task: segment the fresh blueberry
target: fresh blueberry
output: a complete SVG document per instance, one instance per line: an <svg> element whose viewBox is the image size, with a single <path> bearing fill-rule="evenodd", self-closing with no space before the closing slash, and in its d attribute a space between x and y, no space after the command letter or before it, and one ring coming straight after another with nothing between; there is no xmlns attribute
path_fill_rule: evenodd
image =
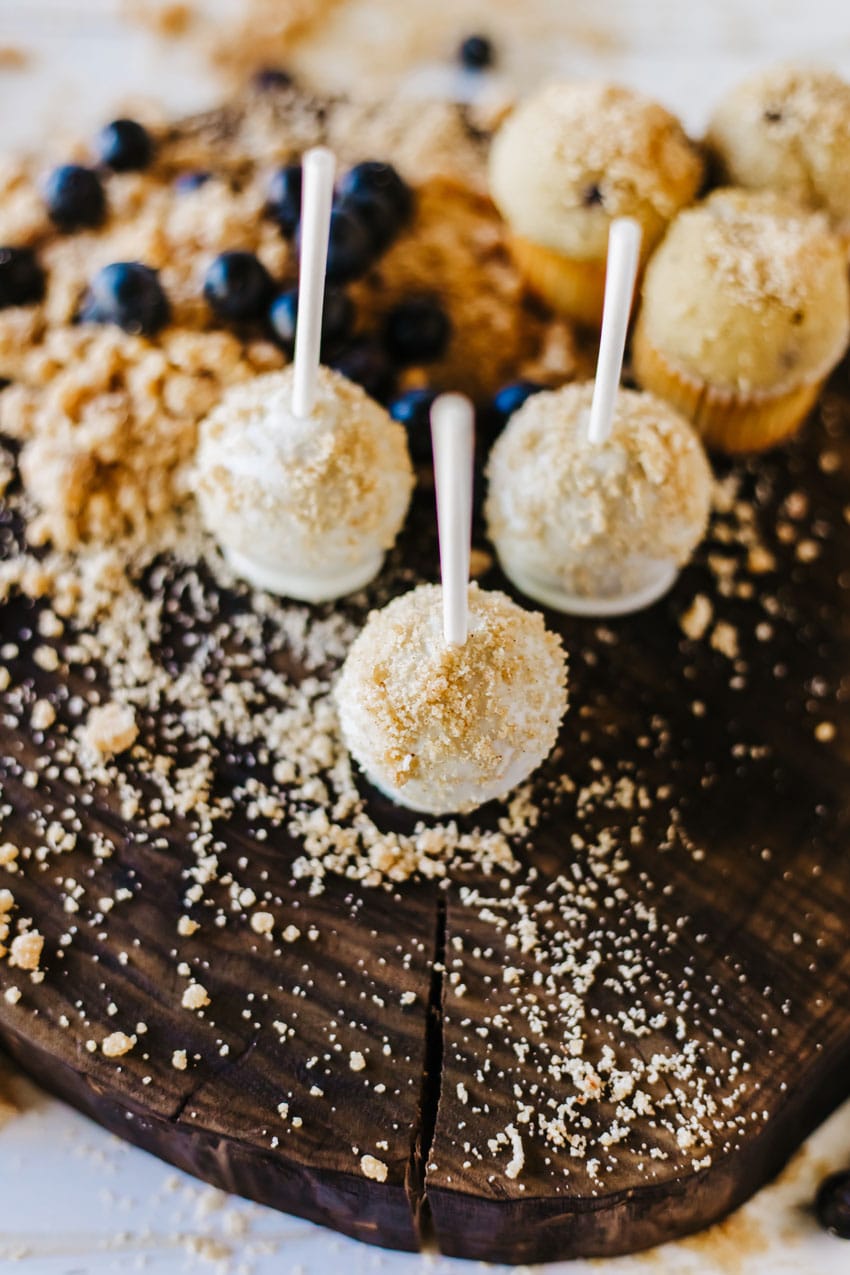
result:
<svg viewBox="0 0 850 1275"><path fill-rule="evenodd" d="M520 379L502 386L492 400L492 407L500 426L504 425L511 416L532 396L544 390L546 386L529 379Z"/></svg>
<svg viewBox="0 0 850 1275"><path fill-rule="evenodd" d="M450 321L445 311L437 301L427 298L416 298L396 304L385 317L384 340L388 351L395 362L402 365L426 363L440 358L447 346L451 331Z"/></svg>
<svg viewBox="0 0 850 1275"><path fill-rule="evenodd" d="M0 308L25 305L39 301L44 296L45 282L44 274L33 251L28 248L0 247Z"/></svg>
<svg viewBox="0 0 850 1275"><path fill-rule="evenodd" d="M74 164L67 164L54 169L47 177L44 187L44 195L49 215L56 226L64 232L86 227L97 227L104 220L106 209L105 193L99 174L92 169Z"/></svg>
<svg viewBox="0 0 850 1275"><path fill-rule="evenodd" d="M298 288L291 288L277 295L272 302L269 309L269 322L275 339L291 354L294 349L298 304Z"/></svg>
<svg viewBox="0 0 850 1275"><path fill-rule="evenodd" d="M135 120L124 118L119 118L106 125L98 134L95 140L95 149L99 162L106 167L119 172L146 169L151 162L154 149L152 139L146 128Z"/></svg>
<svg viewBox="0 0 850 1275"><path fill-rule="evenodd" d="M344 283L363 275L370 266L373 256L373 241L363 218L350 206L337 205L331 212L327 266L327 279L334 283Z"/></svg>
<svg viewBox="0 0 850 1275"><path fill-rule="evenodd" d="M168 302L155 271L139 262L121 262L110 264L100 270L92 281L82 304L79 317L84 322L113 323L132 334L152 335L168 322L170 311Z"/></svg>
<svg viewBox="0 0 850 1275"><path fill-rule="evenodd" d="M256 319L263 315L274 289L274 283L267 270L253 253L242 251L223 252L213 260L207 270L203 288L204 296L219 317L235 321Z"/></svg>
<svg viewBox="0 0 850 1275"><path fill-rule="evenodd" d="M358 213L370 232L375 249L379 251L393 239L401 226L410 217L413 203L412 192L393 166L379 161L367 161L357 165L348 172L341 182L339 192L341 206L350 207Z"/></svg>
<svg viewBox="0 0 850 1275"><path fill-rule="evenodd" d="M267 209L269 213L279 225L284 234L289 237L295 232L300 220L302 189L302 169L300 164L289 164L275 171L269 183L267 199Z"/></svg>
<svg viewBox="0 0 850 1275"><path fill-rule="evenodd" d="M484 69L492 65L494 58L494 50L492 42L488 37L476 34L470 36L463 40L458 51L459 60L465 69L476 71Z"/></svg>
<svg viewBox="0 0 850 1275"><path fill-rule="evenodd" d="M256 71L252 78L252 83L255 89L261 92L277 90L289 87L293 84L293 77L283 68L271 66L265 66Z"/></svg>
<svg viewBox="0 0 850 1275"><path fill-rule="evenodd" d="M321 339L323 351L337 349L350 338L354 328L356 313L355 306L349 295L341 288L330 286L325 291L322 321Z"/></svg>
<svg viewBox="0 0 850 1275"><path fill-rule="evenodd" d="M432 459L430 427L430 409L437 395L434 391L427 389L413 389L404 393L392 401L388 410L393 419L404 425L407 432L410 454L415 463L428 464Z"/></svg>
<svg viewBox="0 0 850 1275"><path fill-rule="evenodd" d="M353 341L330 365L351 380L361 385L371 397L385 402L393 392L393 371L383 347L366 337Z"/></svg>
<svg viewBox="0 0 850 1275"><path fill-rule="evenodd" d="M350 337L354 326L355 308L351 298L340 288L329 286L325 292L322 315L321 344L323 355L336 350ZM273 301L269 310L269 320L274 336L290 354L294 349L298 307L298 288L292 288L279 294Z"/></svg>
<svg viewBox="0 0 850 1275"><path fill-rule="evenodd" d="M843 1239L850 1239L850 1170L833 1174L823 1181L816 1196L815 1207L819 1223L826 1230Z"/></svg>
<svg viewBox="0 0 850 1275"><path fill-rule="evenodd" d="M181 194L189 193L199 188L207 183L211 178L212 174L204 170L196 170L182 173L177 176L174 181L174 187L175 191Z"/></svg>

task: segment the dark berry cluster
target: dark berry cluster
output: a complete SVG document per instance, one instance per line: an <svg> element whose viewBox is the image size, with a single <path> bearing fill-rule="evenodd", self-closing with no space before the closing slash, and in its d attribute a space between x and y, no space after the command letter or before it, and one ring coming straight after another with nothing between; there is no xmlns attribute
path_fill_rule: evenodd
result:
<svg viewBox="0 0 850 1275"><path fill-rule="evenodd" d="M447 313L435 298L414 297L391 308L379 332L355 334L357 314L343 286L365 275L389 247L413 214L413 193L393 166L375 159L357 164L343 176L335 193L330 222L326 290L322 330L322 354L339 371L361 384L372 396L385 400L391 395L398 369L408 365L432 362L442 356L451 333ZM286 237L299 241L303 173L299 164L289 164L274 171L267 190L267 211ZM291 354L294 344L298 295L295 286L277 294L268 310L269 325L276 340Z"/></svg>
<svg viewBox="0 0 850 1275"><path fill-rule="evenodd" d="M98 133L93 145L94 163L90 166L77 163L62 164L48 173L43 182L43 195L50 220L63 233L99 227L107 216L107 194L106 179L109 172L122 172L146 168L152 161L154 153L153 139L143 125L131 119L116 119ZM139 263L114 263L100 272L92 282L81 308L80 317L105 322L117 322L128 331L151 333L168 321L168 304L155 273ZM32 304L42 299L45 287L44 273L32 249L27 247L0 247L0 307Z"/></svg>
<svg viewBox="0 0 850 1275"><path fill-rule="evenodd" d="M143 125L131 119L120 118L106 125L97 135L94 141L95 165L63 164L48 174L44 183L44 197L51 220L61 230L66 232L99 226L105 218L107 210L105 175L109 172L123 172L146 169L154 157L153 139Z"/></svg>

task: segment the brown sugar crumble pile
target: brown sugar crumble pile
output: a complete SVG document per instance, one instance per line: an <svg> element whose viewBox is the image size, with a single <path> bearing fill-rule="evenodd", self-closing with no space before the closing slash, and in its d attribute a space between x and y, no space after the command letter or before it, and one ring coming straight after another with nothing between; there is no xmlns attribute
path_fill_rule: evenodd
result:
<svg viewBox="0 0 850 1275"><path fill-rule="evenodd" d="M784 757L756 710L781 691L826 760L842 749L836 679L816 665L831 616L800 614L836 529L811 490L801 443L780 463L741 464L718 482L709 540L658 614L613 626L561 621L571 663L571 710L552 756L509 801L458 819L424 819L391 807L353 769L341 740L332 692L339 669L370 608L435 573L431 496L421 493L406 534L375 587L334 609L297 606L239 585L199 526L185 480L199 423L225 388L283 363L283 353L262 335L214 325L199 286L210 256L234 246L256 252L278 279L292 278L291 248L262 215L269 168L326 139L348 163L378 149L418 182L418 216L371 275L353 288L363 323L375 323L383 303L440 276L458 341L430 373L453 384L460 368L472 392L527 371L558 382L576 368L569 331L526 309L494 216L476 186L481 139L454 108L381 111L288 91L230 107L162 134L153 170L110 179L111 216L102 230L61 238L48 229L29 169L11 167L0 181L0 236L37 246L49 282L43 303L0 313L0 430L11 442L0 454L0 606L0 1026L60 1037L76 1068L105 1089L118 1083L168 1123L208 1130L225 1117L266 1153L317 1160L381 1187L409 1181L503 1199L604 1193L705 1171L733 1151L766 1108L752 1079L753 1057L794 1026L794 979L757 986L746 953L735 966L736 1003L723 997L715 968L748 900L723 898L723 832L712 841L714 803L739 810L740 857L763 883L776 851L744 798ZM92 268L127 257L160 269L173 321L153 339L71 321ZM845 466L846 412L837 395L824 400L819 475L837 483ZM195 191L174 195L173 177L206 164L214 150L217 172ZM486 586L493 560L476 545ZM428 1116L435 1128L410 1149ZM803 948L813 972L820 953Z"/></svg>
<svg viewBox="0 0 850 1275"><path fill-rule="evenodd" d="M520 372L560 381L573 374L576 358L570 329L529 309L505 246L502 227L485 194L483 133L463 109L444 102L394 101L388 104L313 97L297 87L250 94L225 108L156 132L154 162L142 172L111 173L107 185L107 218L101 227L59 234L51 224L40 189L46 163L5 160L0 167L0 243L33 248L45 273L46 291L41 303L0 309L0 378L14 382L0 393L0 432L22 442L21 475L39 511L30 528L31 539L70 548L86 541L146 530L187 496L187 475L200 422L228 386L281 366L286 357L259 324L234 331L215 318L202 294L205 271L216 254L233 250L254 252L282 289L293 285L298 268L293 247L266 211L272 173L318 142L336 151L341 173L358 161L378 157L392 162L415 189L415 211L410 225L369 273L350 288L358 313L358 332L374 332L393 303L415 296L440 296L454 336L437 362L404 370L399 388L428 382L486 395ZM128 334L115 327L75 321L86 288L101 266L135 260L157 271L171 310L170 323L153 337ZM178 179L199 172L206 178L193 189L178 189ZM86 163L89 158L84 147L60 158Z"/></svg>

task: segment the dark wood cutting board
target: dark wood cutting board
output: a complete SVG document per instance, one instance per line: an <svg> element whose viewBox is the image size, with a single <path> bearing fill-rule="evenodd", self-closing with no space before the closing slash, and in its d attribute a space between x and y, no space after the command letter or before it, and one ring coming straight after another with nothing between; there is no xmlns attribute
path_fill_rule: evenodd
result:
<svg viewBox="0 0 850 1275"><path fill-rule="evenodd" d="M433 1238L443 1253L515 1262L628 1252L701 1228L735 1207L774 1174L815 1124L850 1091L850 439L844 366L803 435L787 448L736 467L741 496L717 517L708 543L668 598L641 615L602 625L549 615L571 651L571 704L558 750L535 783L541 813L512 874L457 865L445 882L412 880L385 890L330 876L317 897L290 870L302 847L283 828L261 843L238 816L220 831L222 870L242 859L241 882L273 894L276 925L298 916L300 936L272 959L244 918L184 940L176 934L191 860L178 825L154 846L108 790L91 794L76 847L57 862L30 857L9 880L21 916L33 916L45 937L45 979L38 984L0 960L0 990L20 986L16 1005L0 995L0 1040L22 1067L108 1128L212 1183L378 1244L411 1249ZM21 778L39 750L26 723L7 710L0 726L0 776L7 812L0 840L34 848L41 823L73 799L59 776L27 788ZM64 704L79 686L33 662L35 605L15 600L2 613L3 642L18 641L11 685ZM432 579L436 568L430 496L420 495L400 555ZM139 1047L117 1061L85 1047L115 1028L111 1004L120 1006L120 1024L146 1023ZM186 1014L175 969L183 952L212 997L209 1015ZM86 884L71 944L56 878L60 875ZM414 821L362 785L370 814L380 824L410 831ZM711 619L701 637L686 637L680 621L698 594L709 600ZM123 884L133 901L97 921L93 900ZM109 859L92 859L91 837L106 832L118 849ZM495 828L507 811L493 805L463 823ZM287 1094L303 1122L275 1124L276 1107ZM379 1157L386 1180L364 1175L359 1155ZM177 1071L171 1055L184 1048L193 1062ZM362 1072L347 1063L358 1051L369 1055ZM229 752L232 783L244 762ZM495 568L482 583L505 587Z"/></svg>

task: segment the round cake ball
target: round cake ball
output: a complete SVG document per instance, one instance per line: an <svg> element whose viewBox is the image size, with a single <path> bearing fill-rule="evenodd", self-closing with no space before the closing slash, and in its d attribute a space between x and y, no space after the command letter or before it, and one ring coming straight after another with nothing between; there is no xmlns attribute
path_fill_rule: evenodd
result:
<svg viewBox="0 0 850 1275"><path fill-rule="evenodd" d="M842 245L822 217L771 193L723 189L677 217L647 268L633 343L634 368L640 384L670 401L696 424L708 444L730 452L761 450L795 431L813 405L824 379L845 352L850 328L850 294Z"/></svg>
<svg viewBox="0 0 850 1275"><path fill-rule="evenodd" d="M613 218L630 215L641 224L644 259L678 209L694 200L704 172L701 158L676 119L661 106L626 87L605 83L579 82L553 84L526 100L507 119L493 141L490 157L491 196L513 231L512 249L530 284L557 309L582 322L598 325L601 318L609 227Z"/></svg>
<svg viewBox="0 0 850 1275"><path fill-rule="evenodd" d="M707 140L728 182L745 188L771 190L811 208L824 210L837 230L850 236L850 167L847 150L850 143L850 84L826 69L784 64L759 73L733 89L720 103L710 124Z"/></svg>
<svg viewBox="0 0 850 1275"><path fill-rule="evenodd" d="M611 435L604 443L589 443L587 432L594 383L589 382L533 395L513 417L492 448L488 468L489 488L486 509L489 533L505 573L524 594L557 609L577 614L614 615L646 606L666 591L705 533L711 498L712 475L698 436L686 420L653 395L621 389L617 397Z"/></svg>
<svg viewBox="0 0 850 1275"><path fill-rule="evenodd" d="M377 574L403 523L414 482L404 429L357 385L325 367L320 368L314 410L304 419L292 412L293 367L232 386L202 424L193 479L202 517L236 572L255 586L314 603L341 596L364 586Z"/></svg>
<svg viewBox="0 0 850 1275"><path fill-rule="evenodd" d="M343 737L350 753L376 787L401 805L435 815L466 812L508 793L538 766L553 748L567 703L565 655L559 638L546 630L542 615L525 611L500 592L485 592L472 583L468 591L469 631L465 644L447 645L443 637L442 589L435 585L420 586L372 614L350 650L335 689Z"/></svg>

